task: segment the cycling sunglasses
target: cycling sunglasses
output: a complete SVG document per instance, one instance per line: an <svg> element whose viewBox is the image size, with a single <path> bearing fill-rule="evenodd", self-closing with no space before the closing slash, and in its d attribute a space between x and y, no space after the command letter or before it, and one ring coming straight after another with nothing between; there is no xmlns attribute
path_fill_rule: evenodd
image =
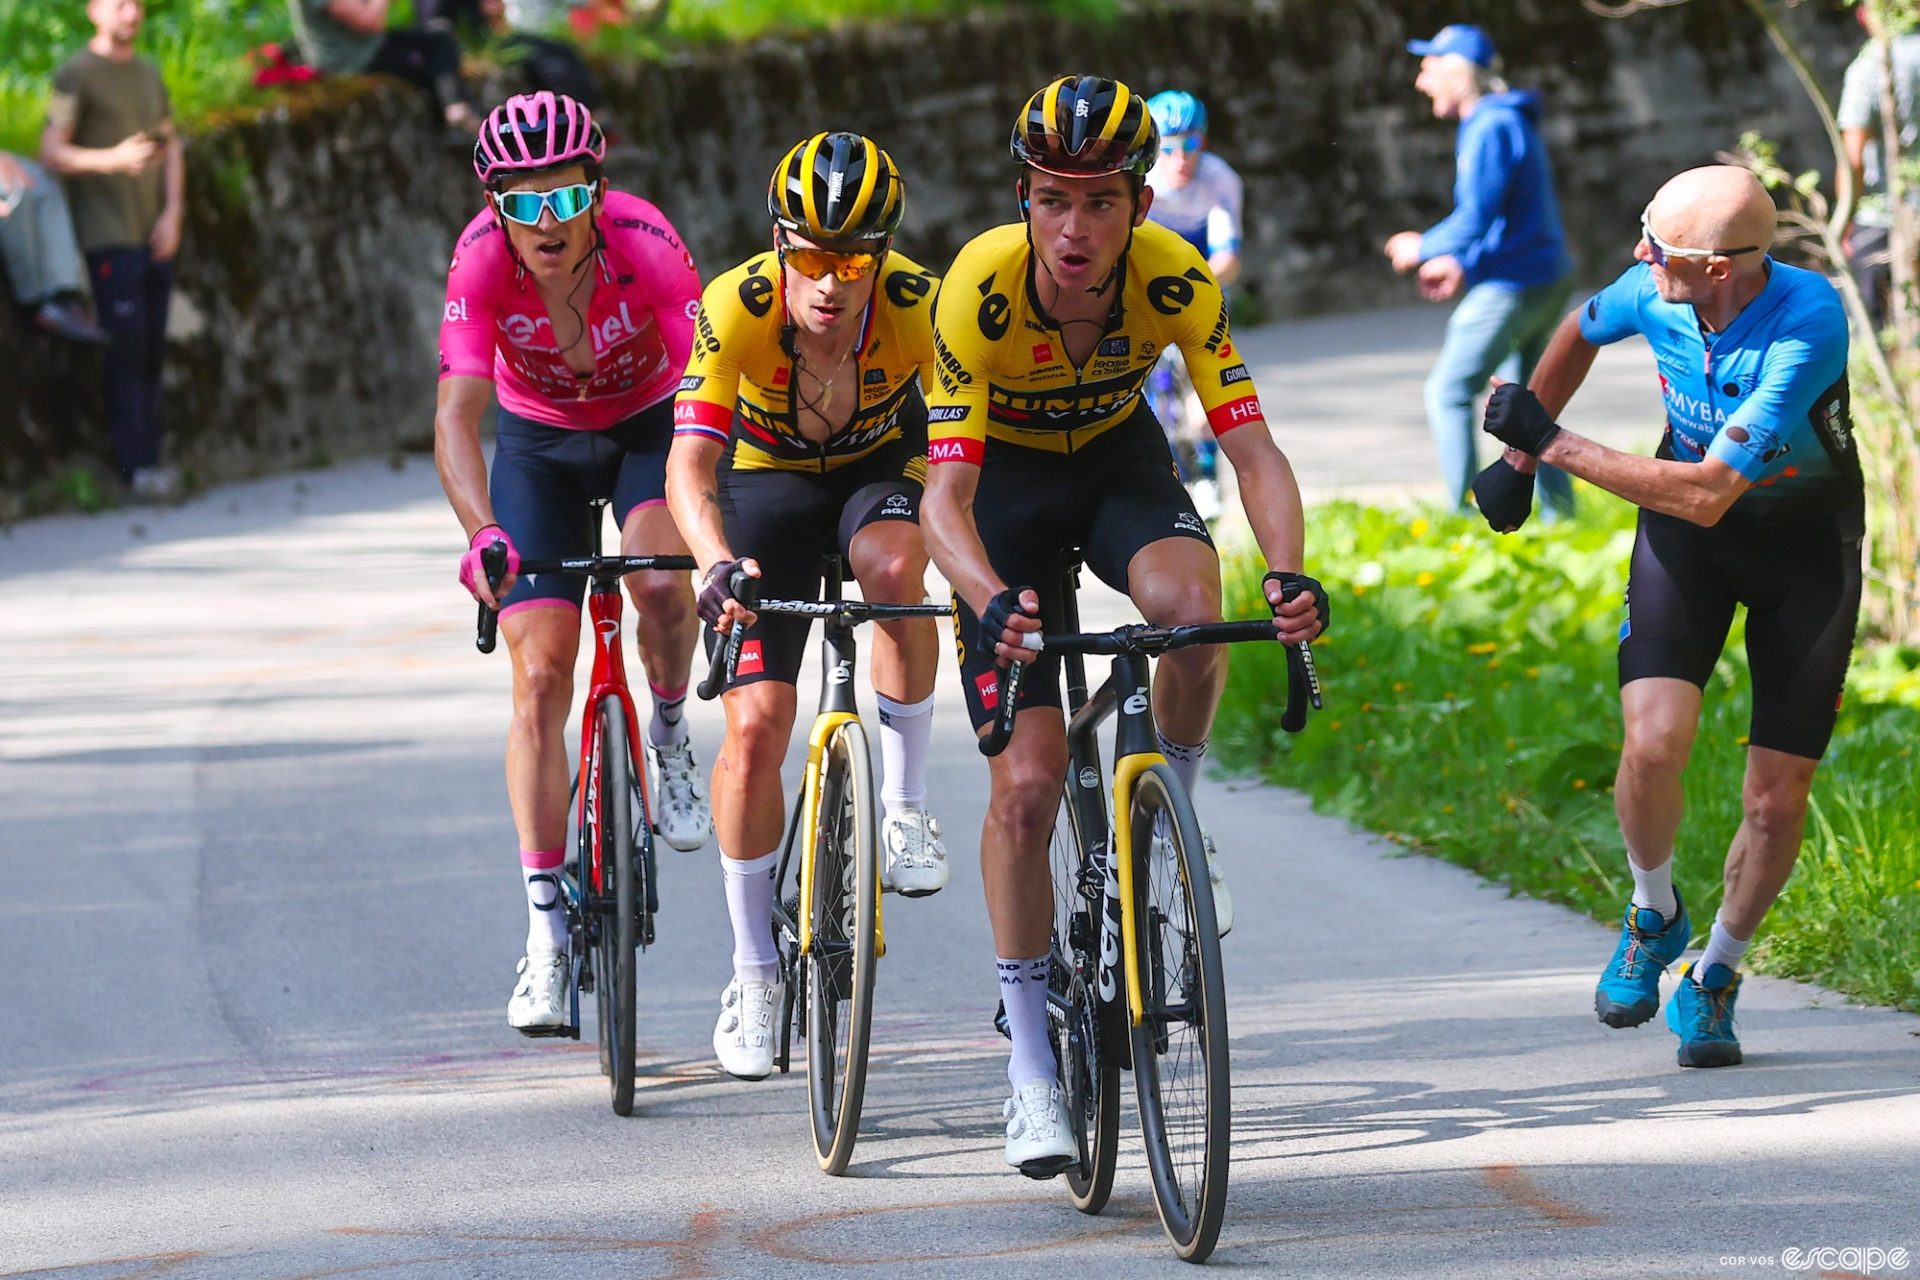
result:
<svg viewBox="0 0 1920 1280"><path fill-rule="evenodd" d="M1735 248L1698 249L1673 245L1661 239L1651 231L1648 219L1650 205L1643 212L1640 223L1643 241L1647 244L1652 264L1664 268L1669 258L1704 260L1716 256L1733 256L1759 251L1760 245Z"/></svg>
<svg viewBox="0 0 1920 1280"><path fill-rule="evenodd" d="M539 224L544 210L551 209L556 220L563 223L575 219L592 206L596 188L591 183L578 183L546 191L518 191L495 193L498 210L505 219L521 225L532 226Z"/></svg>
<svg viewBox="0 0 1920 1280"><path fill-rule="evenodd" d="M782 238L777 245L782 262L792 266L809 279L820 280L832 273L839 281L850 283L866 277L878 268L882 254L868 252L838 252L792 245Z"/></svg>
<svg viewBox="0 0 1920 1280"><path fill-rule="evenodd" d="M1205 143L1205 136L1196 132L1162 137L1159 148L1160 154L1168 156L1183 152L1191 153L1202 149Z"/></svg>

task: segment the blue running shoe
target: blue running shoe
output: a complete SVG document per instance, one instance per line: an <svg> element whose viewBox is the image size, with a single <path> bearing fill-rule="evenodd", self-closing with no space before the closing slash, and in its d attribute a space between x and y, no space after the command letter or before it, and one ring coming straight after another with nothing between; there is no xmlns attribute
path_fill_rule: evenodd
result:
<svg viewBox="0 0 1920 1280"><path fill-rule="evenodd" d="M1595 991L1595 1009L1600 1020L1614 1028L1638 1026L1650 1019L1659 1009L1659 982L1661 974L1682 955L1691 937L1687 912L1676 888L1676 917L1670 923L1652 908L1627 905L1620 941Z"/></svg>
<svg viewBox="0 0 1920 1280"><path fill-rule="evenodd" d="M1741 978L1725 965L1715 964L1707 968L1696 981L1693 972L1697 965L1690 965L1683 972L1672 1000L1667 1004L1666 1021L1670 1029L1681 1038L1677 1063L1684 1067L1715 1067L1741 1064L1744 1056L1734 1032L1734 1009Z"/></svg>

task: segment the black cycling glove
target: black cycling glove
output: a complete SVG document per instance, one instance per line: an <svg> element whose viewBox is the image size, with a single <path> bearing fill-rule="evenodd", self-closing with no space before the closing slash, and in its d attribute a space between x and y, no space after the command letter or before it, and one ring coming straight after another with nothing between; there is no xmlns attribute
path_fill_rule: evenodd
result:
<svg viewBox="0 0 1920 1280"><path fill-rule="evenodd" d="M1028 616L1020 604L1020 597L1027 588L1007 588L992 597L980 617L978 632L978 646L991 661L1000 662L996 647L1004 641L1010 620L1015 616Z"/></svg>
<svg viewBox="0 0 1920 1280"><path fill-rule="evenodd" d="M1494 532L1505 533L1514 531L1526 522L1532 512L1535 483L1535 475L1521 472L1503 457L1496 460L1477 475L1472 485L1472 491L1480 512Z"/></svg>
<svg viewBox="0 0 1920 1280"><path fill-rule="evenodd" d="M1518 383L1507 383L1495 388L1485 409L1484 430L1510 447L1538 458L1561 430L1530 390Z"/></svg>
<svg viewBox="0 0 1920 1280"><path fill-rule="evenodd" d="M1315 598L1317 612L1320 625L1320 634L1324 635L1330 624L1330 603L1326 590L1318 580L1303 573L1271 570L1262 578L1262 593L1264 599L1266 583L1278 581L1282 586L1283 600L1290 600L1302 592L1311 592Z"/></svg>
<svg viewBox="0 0 1920 1280"><path fill-rule="evenodd" d="M724 615L726 602L737 598L732 581L742 562L737 559L717 561L707 574L697 598L697 608L699 615L709 628L716 626Z"/></svg>

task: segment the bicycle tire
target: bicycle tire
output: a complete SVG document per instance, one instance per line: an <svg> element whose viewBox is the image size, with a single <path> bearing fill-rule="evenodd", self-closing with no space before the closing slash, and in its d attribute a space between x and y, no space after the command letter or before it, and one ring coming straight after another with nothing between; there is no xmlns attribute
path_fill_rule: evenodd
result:
<svg viewBox="0 0 1920 1280"><path fill-rule="evenodd" d="M820 1168L834 1177L845 1172L856 1141L868 1063L876 943L878 871L871 768L866 736L857 721L837 727L828 740L823 761L811 900L807 905L812 940L804 960L809 1099L815 1155Z"/></svg>
<svg viewBox="0 0 1920 1280"><path fill-rule="evenodd" d="M1130 803L1138 957L1146 1017L1132 1032L1134 1074L1142 1129L1159 1216L1180 1258L1190 1262L1204 1262L1216 1245L1224 1215L1230 1148L1230 1071L1224 977L1211 890L1198 820L1185 790L1168 766L1157 763L1137 778Z"/></svg>
<svg viewBox="0 0 1920 1280"><path fill-rule="evenodd" d="M636 974L638 923L636 904L636 849L631 807L634 770L623 706L616 698L603 699L596 712L597 732L590 765L593 790L588 799L602 853L598 863L602 879L592 895L598 926L593 943L597 999L601 1016L599 1031L614 1112L622 1117L632 1114L636 1050Z"/></svg>
<svg viewBox="0 0 1920 1280"><path fill-rule="evenodd" d="M1120 1089L1118 1067L1100 1062L1094 1002L1098 978L1100 925L1105 883L1089 892L1082 870L1091 866L1075 822L1072 789L1077 770L1071 768L1048 849L1054 900L1052 987L1048 1004L1053 1043L1080 1160L1064 1172L1072 1204L1084 1214L1098 1215L1109 1201L1117 1165Z"/></svg>

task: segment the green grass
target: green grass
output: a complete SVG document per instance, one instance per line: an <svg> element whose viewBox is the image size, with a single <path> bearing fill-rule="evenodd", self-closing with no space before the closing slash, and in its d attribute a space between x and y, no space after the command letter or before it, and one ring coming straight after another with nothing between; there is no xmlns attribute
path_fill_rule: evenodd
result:
<svg viewBox="0 0 1920 1280"><path fill-rule="evenodd" d="M1420 515L1334 503L1309 512L1310 561L1331 589L1334 626L1317 648L1328 706L1296 737L1279 730L1282 655L1272 650L1236 650L1214 740L1223 761L1309 792L1319 808L1538 896L1615 921L1631 885L1610 796L1620 736L1615 650L1632 528L1630 508L1588 490L1578 523L1496 539L1476 517ZM1838 733L1815 782L1813 814L1798 867L1750 953L1753 968L1816 981L1874 1001L1920 1011L1920 789L1913 786L1920 731L1920 653L1884 650L1857 656ZM1686 778L1687 812L1676 853L1677 878L1703 932L1719 902L1721 862L1740 817L1740 790L1750 703L1739 624L1708 687L1699 736ZM1230 617L1256 609L1258 572L1244 560L1230 569Z"/></svg>
<svg viewBox="0 0 1920 1280"><path fill-rule="evenodd" d="M292 43L293 34L285 0L150 0L140 50L159 64L181 122L191 128L223 109L270 101L274 92L253 91L245 54L266 42ZM652 58L680 45L744 38L772 31L816 29L852 22L934 18L978 7L1001 7L1020 0L715 0L670 0L667 21L661 30L607 29L595 37L595 51L610 58ZM0 148L33 155L44 124L49 78L61 61L83 46L91 33L83 0L0 0L0 49L6 52L0 71ZM1118 0L1039 0L1032 7L1083 21L1103 21L1117 13ZM394 5L394 23L410 21L411 3Z"/></svg>

